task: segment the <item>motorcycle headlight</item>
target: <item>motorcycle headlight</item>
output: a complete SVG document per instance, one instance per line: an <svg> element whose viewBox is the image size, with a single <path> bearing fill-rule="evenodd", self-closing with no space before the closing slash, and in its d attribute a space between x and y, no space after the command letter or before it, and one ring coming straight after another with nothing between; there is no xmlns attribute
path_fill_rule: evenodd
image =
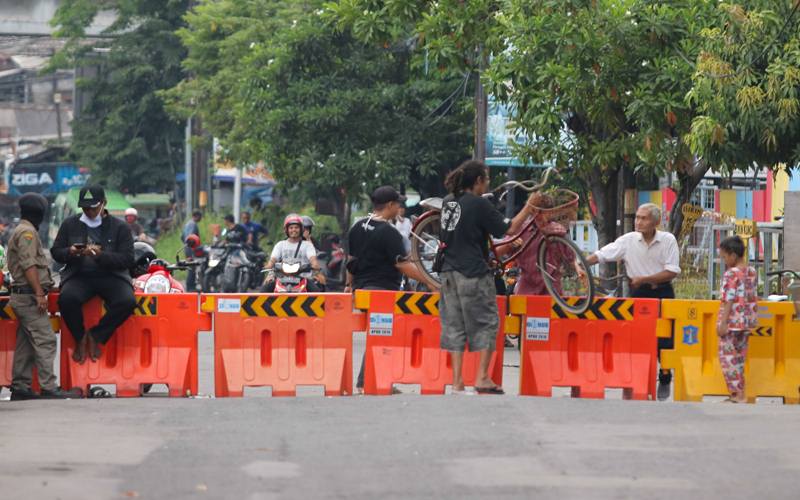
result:
<svg viewBox="0 0 800 500"><path fill-rule="evenodd" d="M209 259L208 263L208 267L211 268L215 267L219 264L220 260L218 259Z"/></svg>
<svg viewBox="0 0 800 500"><path fill-rule="evenodd" d="M171 287L169 279L162 275L157 275L148 279L145 284L144 291L146 293L168 293Z"/></svg>

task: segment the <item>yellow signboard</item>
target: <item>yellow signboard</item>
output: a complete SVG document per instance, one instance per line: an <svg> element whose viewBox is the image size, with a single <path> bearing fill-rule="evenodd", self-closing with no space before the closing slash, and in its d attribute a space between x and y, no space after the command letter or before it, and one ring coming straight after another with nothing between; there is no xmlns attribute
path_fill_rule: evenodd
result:
<svg viewBox="0 0 800 500"><path fill-rule="evenodd" d="M752 220L746 219L739 219L735 221L734 228L734 233L739 236L744 240L747 240L751 238L755 237L757 230L756 222Z"/></svg>
<svg viewBox="0 0 800 500"><path fill-rule="evenodd" d="M681 207L681 211L683 219L678 240L682 240L689 235L696 222L703 214L703 208L697 205L693 205L689 203L684 203Z"/></svg>

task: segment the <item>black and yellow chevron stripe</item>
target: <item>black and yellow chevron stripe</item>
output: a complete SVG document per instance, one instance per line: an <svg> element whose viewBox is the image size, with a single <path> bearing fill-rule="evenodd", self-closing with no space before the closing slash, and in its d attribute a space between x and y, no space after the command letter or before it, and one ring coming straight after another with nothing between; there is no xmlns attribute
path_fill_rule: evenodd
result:
<svg viewBox="0 0 800 500"><path fill-rule="evenodd" d="M760 326L758 327L757 327L751 331L751 335L758 336L767 337L771 337L772 335L772 328L770 327L766 327Z"/></svg>
<svg viewBox="0 0 800 500"><path fill-rule="evenodd" d="M325 298L321 296L289 295L291 294L281 295L257 296L242 297L240 313L241 317L325 317Z"/></svg>
<svg viewBox="0 0 800 500"><path fill-rule="evenodd" d="M0 320L11 320L13 321L17 319L10 305L10 301L7 299L0 302Z"/></svg>
<svg viewBox="0 0 800 500"><path fill-rule="evenodd" d="M634 319L634 300L603 298L599 298L594 301L587 311L582 314L576 315L565 311L555 302L553 302L551 313L551 318L558 319L577 319L631 321ZM578 305L583 299L575 297L566 300L571 305Z"/></svg>
<svg viewBox="0 0 800 500"><path fill-rule="evenodd" d="M428 315L439 316L439 311L438 307L439 299L439 294L421 293L414 293L398 292L395 297L395 305L394 314Z"/></svg>

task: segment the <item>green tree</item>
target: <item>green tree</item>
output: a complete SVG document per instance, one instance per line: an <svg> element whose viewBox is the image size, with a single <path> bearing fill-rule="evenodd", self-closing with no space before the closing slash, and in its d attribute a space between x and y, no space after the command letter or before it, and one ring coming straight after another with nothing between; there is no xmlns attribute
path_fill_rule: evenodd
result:
<svg viewBox="0 0 800 500"><path fill-rule="evenodd" d="M68 38L66 46L53 60L53 66L96 68L96 75L76 82L89 97L86 107L79 111L72 125L73 135L69 156L80 164L90 168L93 180L105 183L109 187L134 192L163 190L174 185L176 169L181 164L183 147L183 124L168 116L156 92L176 85L182 78L181 62L185 52L175 34L187 9L188 1L124 0L98 2L90 0L66 0L60 5L51 23L58 28L57 35ZM111 9L117 13L116 21L104 33L107 38L86 44L85 31L100 9ZM100 52L93 50L99 47L111 49Z"/></svg>
<svg viewBox="0 0 800 500"><path fill-rule="evenodd" d="M328 6L332 13L362 38L378 42L412 34L421 42L418 54L440 65L481 71L481 60L472 56L478 51L491 58L481 76L497 98L512 105L515 114L513 125L531 139L517 149L520 156L539 162L553 162L569 170L595 203L594 221L602 243L616 237L619 199L618 180L622 168L645 173L675 172L684 188L679 191L686 200L707 169L706 163L695 162L683 138L692 121L693 111L684 98L689 89L699 46L696 39L714 6L692 1L659 3L631 0L624 1L546 0L421 1L417 0L341 0Z"/></svg>
<svg viewBox="0 0 800 500"><path fill-rule="evenodd" d="M792 169L800 163L800 123L798 119L800 83L800 40L796 26L800 2L786 1L749 1L746 6L734 3L720 3L717 8L715 22L701 33L702 49L693 78L693 87L687 98L698 110L687 138L693 152L706 160L717 170L727 173L737 169L746 170L753 165L778 170L784 164Z"/></svg>
<svg viewBox="0 0 800 500"><path fill-rule="evenodd" d="M419 78L409 63L408 48L402 44L379 47L367 45L338 30L322 16L322 2L287 3L272 0L201 2L187 17L188 27L178 32L189 53L184 65L192 76L165 94L175 113L200 115L209 131L220 140L225 156L238 165L264 160L281 184L306 190L312 199L334 198L343 231L349 225L349 204L382 183L407 184L412 177L419 183L467 155L469 140L469 109L441 100L463 85L463 78L427 80Z"/></svg>

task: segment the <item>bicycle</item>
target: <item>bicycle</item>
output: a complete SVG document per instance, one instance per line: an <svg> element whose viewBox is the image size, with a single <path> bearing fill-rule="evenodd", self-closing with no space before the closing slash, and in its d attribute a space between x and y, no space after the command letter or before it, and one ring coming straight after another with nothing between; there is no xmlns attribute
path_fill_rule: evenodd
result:
<svg viewBox="0 0 800 500"><path fill-rule="evenodd" d="M784 295L770 295L768 300L773 301L792 301L794 304L796 316L800 317L800 274L796 271L785 269L774 271L766 273L767 277L779 277L778 291ZM765 286L770 287L769 281Z"/></svg>
<svg viewBox="0 0 800 500"><path fill-rule="evenodd" d="M565 189L557 189L554 196L562 202L553 208L537 208L518 233L499 240L490 240L490 267L496 274L504 274L516 259L532 244L538 244L537 270L541 273L548 292L564 311L574 314L581 314L588 310L594 297L594 282L590 268L582 252L576 244L566 236L569 224L577 218L578 194ZM435 282L440 282L438 275L431 270L439 244L440 220L442 205L442 198L429 198L420 203L427 211L416 220L412 229L412 239L411 258L417 267ZM547 183L555 168L547 168L540 183L533 181L508 181L484 196L493 200L498 192L514 188L520 188L529 193L541 190ZM522 239L521 245L514 243ZM503 200L504 192L498 199Z"/></svg>

